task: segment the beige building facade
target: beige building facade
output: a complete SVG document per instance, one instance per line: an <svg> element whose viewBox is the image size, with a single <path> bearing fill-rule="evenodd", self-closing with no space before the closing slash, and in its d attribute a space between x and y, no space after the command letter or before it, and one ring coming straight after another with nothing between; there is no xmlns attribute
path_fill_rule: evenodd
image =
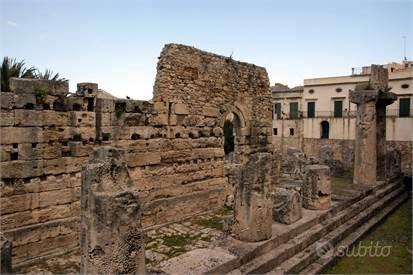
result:
<svg viewBox="0 0 413 275"><path fill-rule="evenodd" d="M273 113L273 141L276 147L281 147L285 150L289 146L299 147L308 154L317 155L319 147L324 144L330 144L350 147L350 149L342 151L338 150L337 155L351 154L355 136L355 126L357 106L349 101L349 91L354 89L356 85L368 81L370 72L370 66L359 68L352 68L351 75L343 76L304 79L304 86L290 88L281 84L277 84L272 87ZM386 116L386 139L391 146L395 146L402 151L404 162L405 171L411 169L411 156L413 133L413 61L404 61L400 63L390 63L383 66L389 70L389 83L390 91L397 94L398 98L395 102L387 107ZM350 167L352 161L347 161ZM343 155L337 158L344 158Z"/></svg>

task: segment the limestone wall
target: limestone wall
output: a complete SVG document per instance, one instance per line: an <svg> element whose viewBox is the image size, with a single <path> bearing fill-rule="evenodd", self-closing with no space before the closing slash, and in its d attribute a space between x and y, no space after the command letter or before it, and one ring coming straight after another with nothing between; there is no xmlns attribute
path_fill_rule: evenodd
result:
<svg viewBox="0 0 413 275"><path fill-rule="evenodd" d="M332 146L334 154L334 159L338 160L342 162L345 168L349 169L353 169L354 155L354 140L325 139L318 139L304 138L303 143L303 152L310 156L320 157L320 147L327 144ZM395 148L400 151L401 155L402 171L405 175L411 175L412 171L412 154L413 150L411 141L386 141L387 148Z"/></svg>
<svg viewBox="0 0 413 275"><path fill-rule="evenodd" d="M228 113L234 113L240 118L240 127L237 131L236 151L242 162L249 153L271 151L271 96L268 77L264 68L208 53L183 45L170 44L165 46L159 58L153 102L99 98L97 85L92 83L79 83L76 95L67 96L69 85L52 82L16 79L11 81L12 93L1 93L1 229L9 239L13 241L14 265L77 249L79 244L79 216L80 176L81 166L94 148L106 144L124 149L131 177L142 201L143 212L141 225L148 227L179 220L192 215L222 207L230 188L224 171L223 124Z"/></svg>

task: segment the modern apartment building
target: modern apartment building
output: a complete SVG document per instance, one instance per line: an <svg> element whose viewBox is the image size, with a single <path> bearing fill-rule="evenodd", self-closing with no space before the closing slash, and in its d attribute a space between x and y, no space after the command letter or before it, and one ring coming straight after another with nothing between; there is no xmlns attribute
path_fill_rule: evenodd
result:
<svg viewBox="0 0 413 275"><path fill-rule="evenodd" d="M275 146L281 146L284 150L289 146L295 146L300 148L310 155L317 155L319 148L322 144L340 145L337 151L337 158L346 160L350 166L352 155L352 148L355 135L355 126L357 106L349 101L349 91L354 89L356 85L368 81L370 72L370 66L359 68L353 68L350 75L342 76L305 79L304 86L292 88L279 84L272 87L273 112L273 139ZM411 168L413 131L413 61L405 61L401 63L390 63L383 66L389 70L389 86L392 92L398 95L397 101L387 107L386 136L389 145L395 146L402 151L404 166Z"/></svg>

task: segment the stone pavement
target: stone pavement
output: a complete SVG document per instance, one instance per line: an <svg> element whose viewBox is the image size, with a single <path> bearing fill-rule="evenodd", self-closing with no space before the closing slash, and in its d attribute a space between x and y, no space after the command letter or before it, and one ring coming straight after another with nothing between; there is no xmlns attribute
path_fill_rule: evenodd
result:
<svg viewBox="0 0 413 275"><path fill-rule="evenodd" d="M147 231L145 239L146 269L148 273L156 273L160 271L160 264L169 259L198 248L204 248L213 247L215 243L225 236L223 221L223 217L231 214L231 209L225 208L213 213L208 213L188 219L182 222L170 224L166 226ZM80 270L80 254L77 252L42 261L27 267L22 267L13 271L20 273L42 274L65 273L77 274Z"/></svg>

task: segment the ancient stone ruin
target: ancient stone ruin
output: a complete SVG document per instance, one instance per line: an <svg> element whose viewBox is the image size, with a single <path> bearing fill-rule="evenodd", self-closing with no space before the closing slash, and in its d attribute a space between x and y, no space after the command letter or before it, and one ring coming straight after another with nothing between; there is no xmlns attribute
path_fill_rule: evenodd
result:
<svg viewBox="0 0 413 275"><path fill-rule="evenodd" d="M129 175L123 152L111 147L104 146L95 150L87 162L82 168L81 203L81 237L80 241L82 258L81 267L81 274L93 273L98 274L107 273L122 274L145 274L144 234L141 225L141 206L137 192L133 189L133 182Z"/></svg>
<svg viewBox="0 0 413 275"><path fill-rule="evenodd" d="M169 44L163 48L158 61L153 100L147 101L114 98L93 83L78 83L76 93L69 94L67 82L11 78L10 83L11 92L1 92L1 185L1 231L8 242L2 241L2 272L10 265L3 255L12 255L12 269L23 273L27 268L51 259L63 259L73 254L81 262L74 272L91 273L228 273L318 273L328 264L316 252L316 242L321 239L329 241L332 246L348 246L404 201L407 196L400 182L400 159L397 150L384 152L379 145L385 138L383 130L383 107L394 98L387 91L385 75L380 68L372 68L372 79L368 85L353 92L351 100L359 104L356 157L355 183L338 184L331 179L338 170L334 168L333 148L324 147L321 159L310 158L296 148L289 148L285 156L272 147L272 127L271 94L267 72L264 68L206 52L185 45ZM377 171L383 167L386 172L383 178Z"/></svg>
<svg viewBox="0 0 413 275"><path fill-rule="evenodd" d="M331 204L331 192L330 169L328 166L322 165L308 165L305 169L305 178L304 183L301 190L302 192L303 207L314 210L325 210L330 208Z"/></svg>
<svg viewBox="0 0 413 275"><path fill-rule="evenodd" d="M270 153L256 153L249 156L250 159L247 162L241 169L240 174L235 189L235 200L234 219L233 234L239 239L243 241L262 241L270 238L272 234L271 225L272 227L272 209L271 186L271 166L272 161Z"/></svg>
<svg viewBox="0 0 413 275"><path fill-rule="evenodd" d="M355 90L350 92L350 101L357 104L356 131L355 156L354 169L354 184L375 185L377 179L382 180L385 178L386 164L386 148L385 144L386 132L386 106L394 102L397 98L395 94L388 92L388 71L381 66L371 65L371 74L369 83L358 85Z"/></svg>

